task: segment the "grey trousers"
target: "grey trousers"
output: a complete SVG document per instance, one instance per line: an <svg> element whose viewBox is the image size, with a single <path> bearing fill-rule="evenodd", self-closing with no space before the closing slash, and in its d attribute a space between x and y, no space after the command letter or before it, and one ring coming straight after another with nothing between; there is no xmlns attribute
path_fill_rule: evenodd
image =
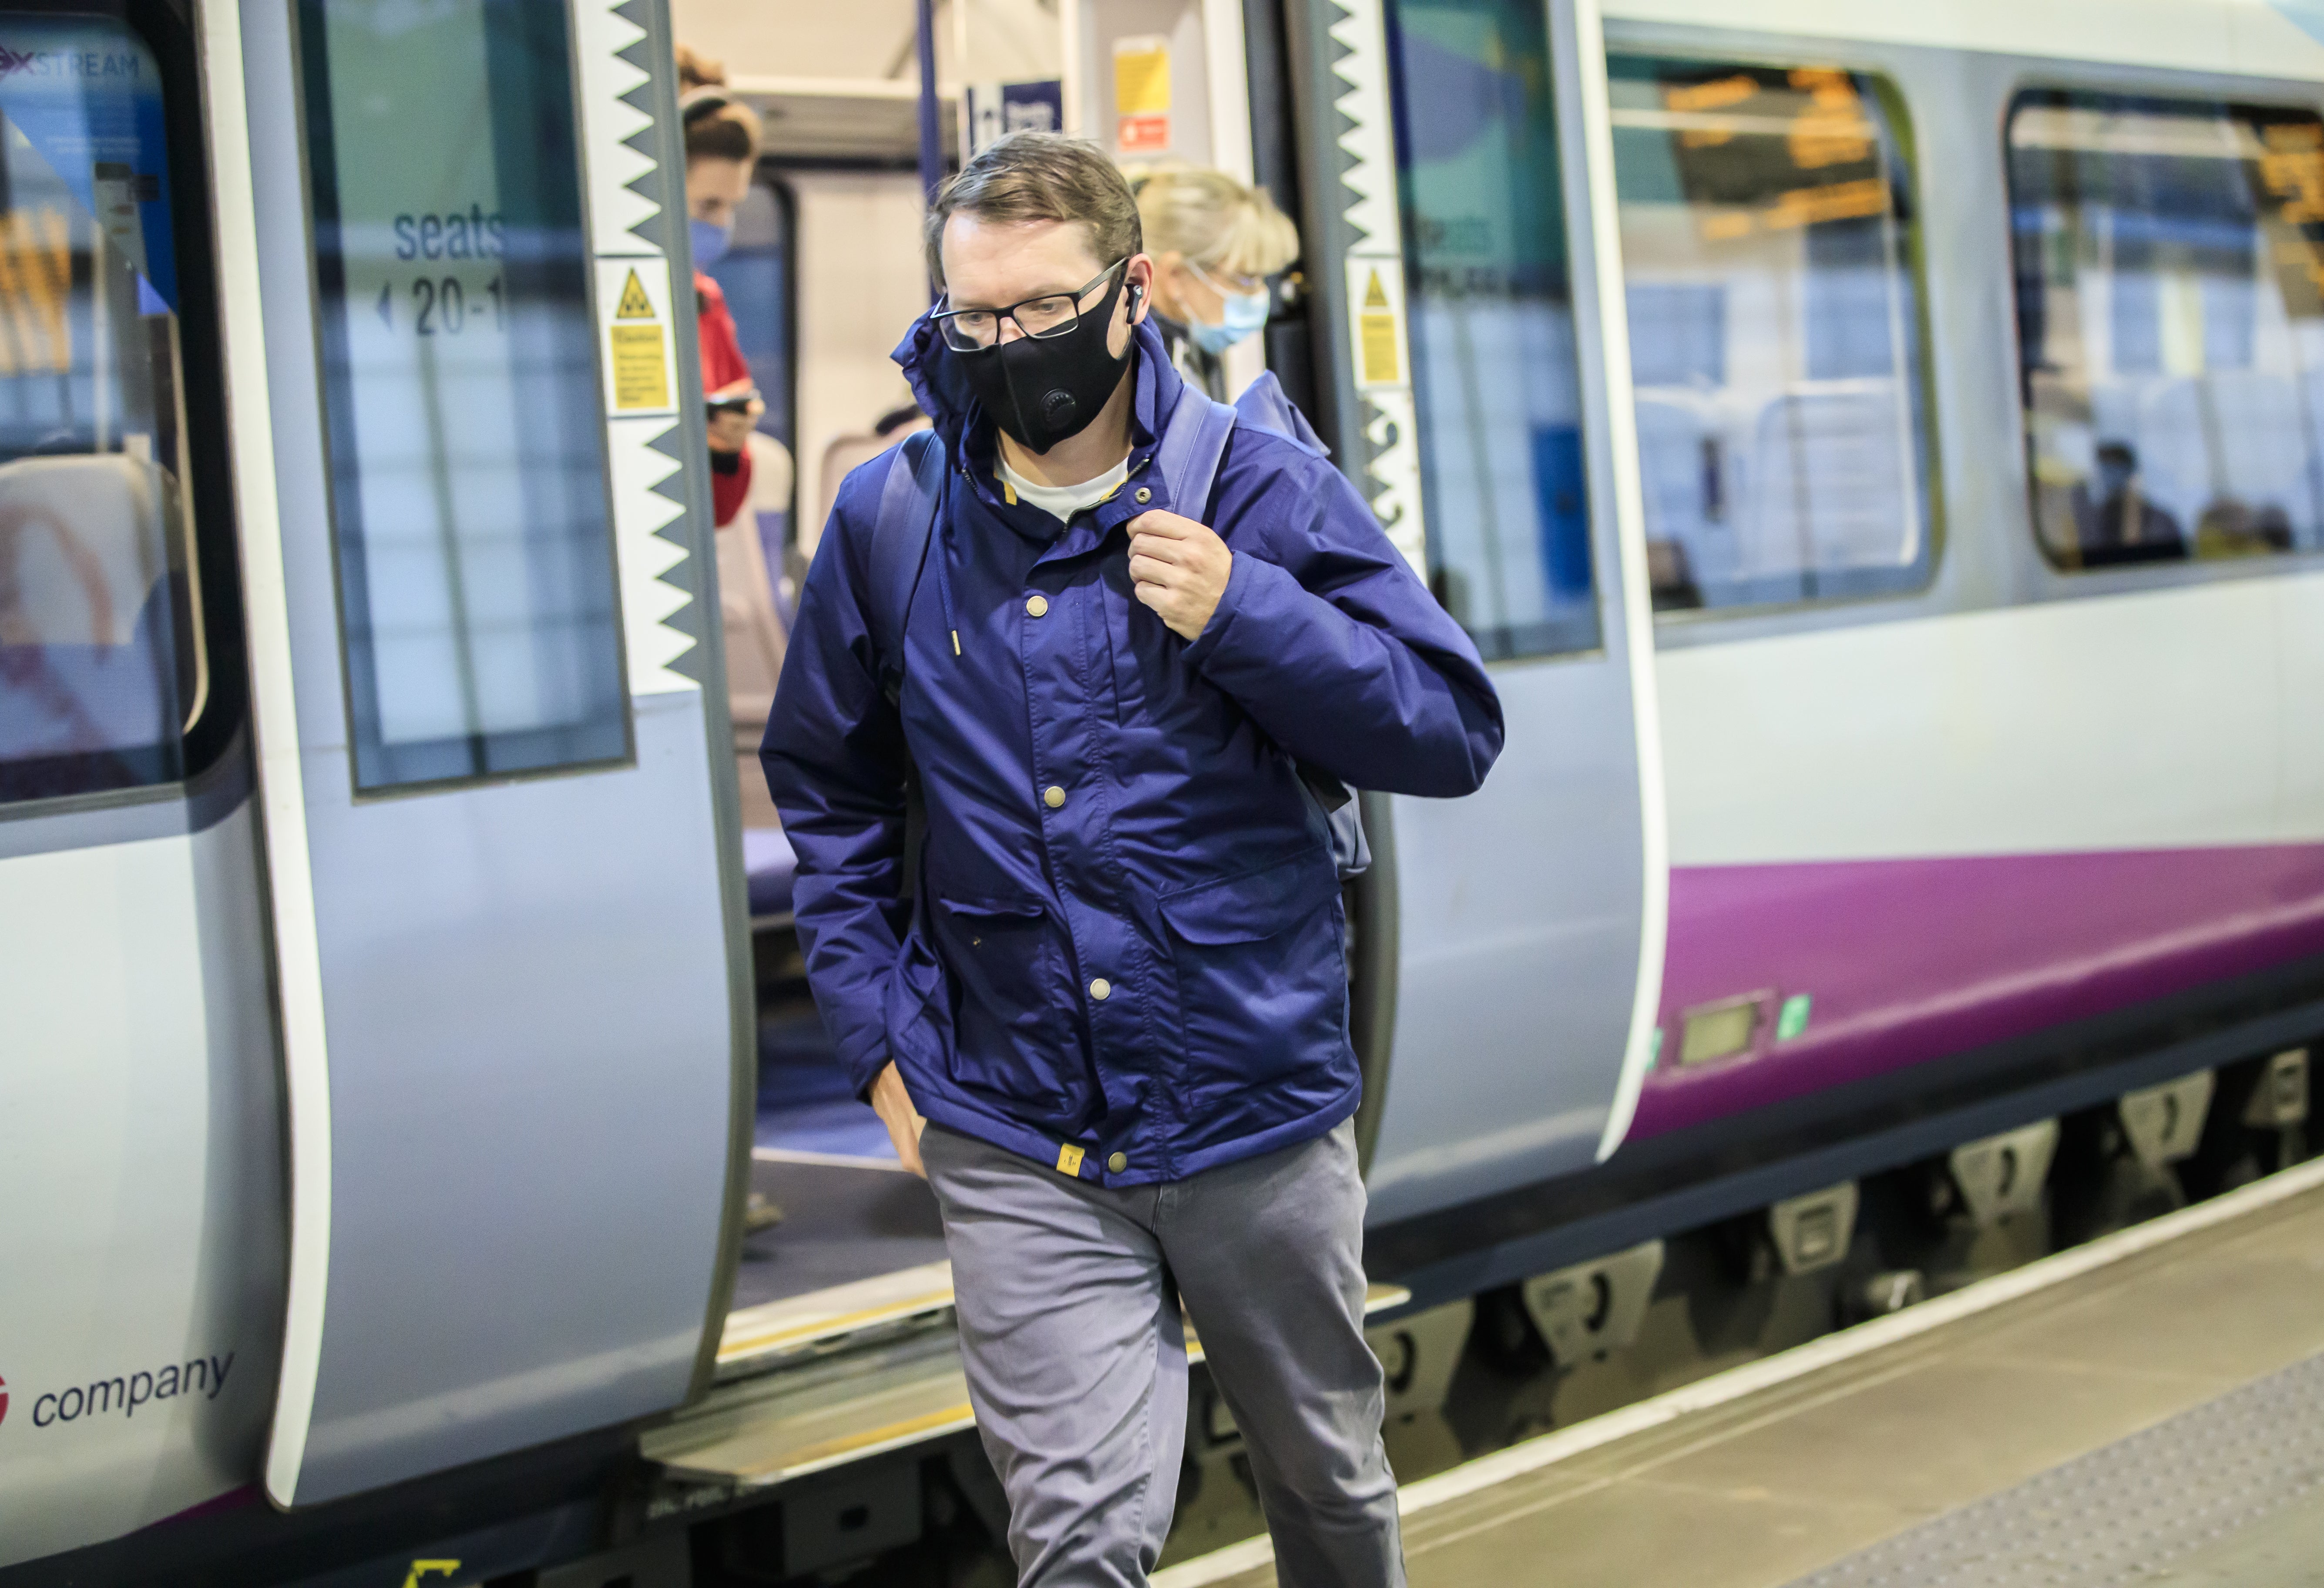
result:
<svg viewBox="0 0 2324 1588"><path fill-rule="evenodd" d="M1179 1300L1201 1336L1213 1375L1243 1435L1275 1546L1278 1581L1288 1588L1398 1588L1405 1582L1394 1482L1382 1444L1383 1371L1363 1339L1360 1233L1365 1202L1350 1123L1322 1138L1177 1182L1116 1189L1080 1183L982 1141L930 1126L920 1146L943 1214L968 1381L982 1441L1010 1500L1010 1546L1022 1584L1050 1588L1125 1588L1148 1582L1171 1524L1187 1408L1187 1367Z"/></svg>

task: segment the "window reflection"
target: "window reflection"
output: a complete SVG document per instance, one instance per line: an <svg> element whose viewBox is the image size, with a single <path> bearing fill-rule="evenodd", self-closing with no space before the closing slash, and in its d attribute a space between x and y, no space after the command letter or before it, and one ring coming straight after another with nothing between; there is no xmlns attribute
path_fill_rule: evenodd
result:
<svg viewBox="0 0 2324 1588"><path fill-rule="evenodd" d="M1397 78L1402 202L1407 234L1409 327L1433 585L1488 659L1567 652L1598 645L1572 300L1554 110L1547 77L1546 10L1536 0L1394 0L1388 10Z"/></svg>
<svg viewBox="0 0 2324 1588"><path fill-rule="evenodd" d="M159 65L143 42L121 24L95 17L10 18L10 44L21 63L0 78L0 804L171 782L182 774L182 734L208 700L196 573L188 557L176 282Z"/></svg>
<svg viewBox="0 0 2324 1588"><path fill-rule="evenodd" d="M1757 68L1616 56L1608 62L1653 603L1660 609L1712 607L1855 596L1913 587L1925 580L1932 555L1921 440L1918 309L1908 245L1908 191L1882 107L1868 80L1838 69Z"/></svg>
<svg viewBox="0 0 2324 1588"><path fill-rule="evenodd" d="M606 478L563 7L503 0L303 0L307 123L324 327L324 370L356 787L367 790L618 761L629 749ZM659 317L649 317L648 338L670 334Z"/></svg>
<svg viewBox="0 0 2324 1588"><path fill-rule="evenodd" d="M2324 370L2324 126L2312 113L2045 91L2020 97L2008 126L2008 145L2020 338L2035 523L2044 553L2066 568L2184 559L2260 556L2316 548L2324 535L2324 457L2319 457L2319 370Z"/></svg>

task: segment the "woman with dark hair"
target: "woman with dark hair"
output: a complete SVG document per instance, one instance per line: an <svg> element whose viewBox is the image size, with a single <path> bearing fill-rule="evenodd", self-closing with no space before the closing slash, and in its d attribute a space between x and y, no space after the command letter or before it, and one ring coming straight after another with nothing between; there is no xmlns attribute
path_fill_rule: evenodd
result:
<svg viewBox="0 0 2324 1588"><path fill-rule="evenodd" d="M680 48L681 74L701 82L680 99L687 162L687 189L702 368L709 409L708 437L713 473L714 520L722 526L733 519L749 498L752 470L748 439L763 408L738 342L735 328L720 287L704 270L725 253L738 207L749 191L761 130L756 114L720 86L724 70Z"/></svg>

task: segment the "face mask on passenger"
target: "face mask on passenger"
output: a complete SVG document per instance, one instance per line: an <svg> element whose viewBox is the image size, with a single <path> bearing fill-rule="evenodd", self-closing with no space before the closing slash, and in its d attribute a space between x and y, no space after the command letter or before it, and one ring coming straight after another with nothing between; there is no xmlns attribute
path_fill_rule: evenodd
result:
<svg viewBox="0 0 2324 1588"><path fill-rule="evenodd" d="M1128 346L1119 357L1110 350L1109 335L1116 305L1122 298L1125 270L1101 306L1081 313L1072 330L1043 338L1023 336L974 351L953 349L977 399L1003 431L1036 454L1043 454L1093 423L1117 385L1130 356ZM1138 290L1130 288L1133 311Z"/></svg>
<svg viewBox="0 0 2324 1588"><path fill-rule="evenodd" d="M717 263L729 249L733 229L731 222L724 225L699 218L690 220L690 236L693 262L696 268L704 268Z"/></svg>
<svg viewBox="0 0 2324 1588"><path fill-rule="evenodd" d="M1264 287L1250 292L1232 292L1211 279L1199 266L1188 261L1185 268L1221 296L1223 307L1221 322L1212 325L1190 315L1188 329L1191 339L1203 351L1216 355L1261 329L1268 318L1271 296Z"/></svg>

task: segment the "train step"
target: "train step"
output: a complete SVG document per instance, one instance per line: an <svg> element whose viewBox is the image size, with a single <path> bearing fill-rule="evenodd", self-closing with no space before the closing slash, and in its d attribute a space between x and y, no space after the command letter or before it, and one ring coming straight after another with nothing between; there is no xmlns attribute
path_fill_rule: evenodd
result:
<svg viewBox="0 0 2324 1588"><path fill-rule="evenodd" d="M719 1358L719 1383L706 1399L642 1438L642 1454L674 1481L742 1489L769 1487L965 1429L974 1423L954 1332L947 1327L953 1301L949 1264L936 1263L733 1315ZM1388 1315L1411 1302L1411 1293L1401 1286L1375 1283L1366 1293L1367 1316ZM1189 1362L1204 1359L1199 1335L1188 1330Z"/></svg>

